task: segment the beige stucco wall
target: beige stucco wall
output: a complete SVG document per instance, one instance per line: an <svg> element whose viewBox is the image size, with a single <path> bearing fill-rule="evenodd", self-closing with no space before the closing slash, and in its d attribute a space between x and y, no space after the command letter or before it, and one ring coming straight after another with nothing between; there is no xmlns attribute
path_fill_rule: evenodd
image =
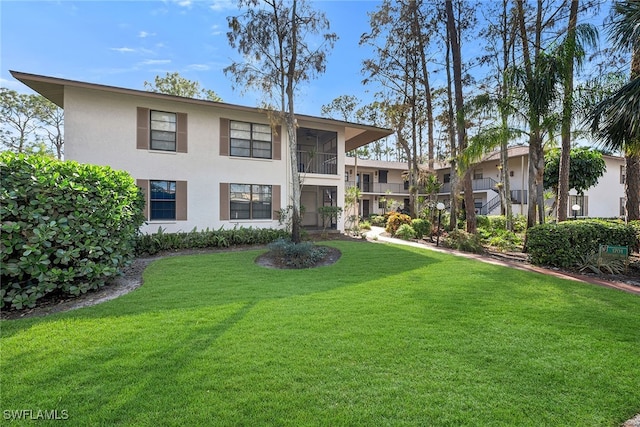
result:
<svg viewBox="0 0 640 427"><path fill-rule="evenodd" d="M127 171L136 179L188 181L188 221L152 221L142 227L142 232L156 232L160 226L168 232L189 231L194 228L205 229L232 228L236 225L250 227L279 227L277 219L269 220L221 221L219 209L219 182L276 185L281 185L281 208L287 207L290 199L289 184L291 175L286 132L282 136L282 160L272 160L237 158L219 155L220 118L268 124L268 118L264 114L224 110L219 107L200 105L172 100L168 101L141 96L115 93L91 89L67 87L65 91L65 157L69 160L104 165ZM136 149L136 107L188 114L188 153L162 152ZM306 176L304 182L308 185L338 186L338 201L344 201L344 156L338 155L338 176ZM344 153L344 130L328 128L338 133L338 153ZM338 228L343 230L343 221L339 220Z"/></svg>

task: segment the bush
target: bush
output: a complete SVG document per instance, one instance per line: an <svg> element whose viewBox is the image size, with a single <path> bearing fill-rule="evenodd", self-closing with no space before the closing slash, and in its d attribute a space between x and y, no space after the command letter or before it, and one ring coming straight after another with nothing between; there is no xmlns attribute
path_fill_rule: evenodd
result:
<svg viewBox="0 0 640 427"><path fill-rule="evenodd" d="M419 218L412 220L411 225L416 234L416 238L421 239L425 236L431 236L431 230L432 226L429 220Z"/></svg>
<svg viewBox="0 0 640 427"><path fill-rule="evenodd" d="M408 240L413 239L416 237L416 233L412 226L407 224L402 224L398 229L396 232L395 236L404 240Z"/></svg>
<svg viewBox="0 0 640 427"><path fill-rule="evenodd" d="M461 251L475 253L483 253L484 249L479 236L462 230L454 230L445 237L442 242L443 246Z"/></svg>
<svg viewBox="0 0 640 427"><path fill-rule="evenodd" d="M567 268L580 264L583 257L593 252L598 253L600 245L610 245L636 247L638 240L633 227L620 222L610 222L599 220L581 220L579 221L568 221L557 224L543 224L530 228L527 232L527 249L531 262L538 265L546 265Z"/></svg>
<svg viewBox="0 0 640 427"><path fill-rule="evenodd" d="M38 155L27 156L3 151L0 155L1 182L0 199L0 215L2 219L0 246L2 254L0 270L2 284L0 290L1 306L8 304L17 309L34 306L39 299L55 291L75 296L101 286L131 262L137 230L144 221L143 212L144 200L132 177L126 173L103 166L85 165L69 161L61 161Z"/></svg>
<svg viewBox="0 0 640 427"><path fill-rule="evenodd" d="M491 229L492 225L489 217L485 215L476 215L476 224L478 228Z"/></svg>
<svg viewBox="0 0 640 427"><path fill-rule="evenodd" d="M142 235L138 236L135 247L135 255L153 255L159 252L186 249L211 248L224 248L232 246L266 244L270 243L280 238L285 238L289 236L286 230L280 229L268 229L240 228L211 230L207 229L200 231L194 229L190 232L176 233L165 233L160 227L157 233Z"/></svg>
<svg viewBox="0 0 640 427"><path fill-rule="evenodd" d="M274 256L283 264L293 268L307 268L312 267L326 255L328 250L326 247L320 247L315 245L311 242L303 242L296 244L283 238L279 238L267 246Z"/></svg>
<svg viewBox="0 0 640 427"><path fill-rule="evenodd" d="M371 223L368 221L364 221L360 223L360 229L363 230L371 230Z"/></svg>
<svg viewBox="0 0 640 427"><path fill-rule="evenodd" d="M501 251L520 251L523 243L522 238L515 233L506 230L502 230L493 234L489 239L489 245L498 249Z"/></svg>
<svg viewBox="0 0 640 427"><path fill-rule="evenodd" d="M381 227L386 227L387 217L386 215L372 215L369 220L371 224L371 225Z"/></svg>
<svg viewBox="0 0 640 427"><path fill-rule="evenodd" d="M385 231L394 236L401 225L404 224L411 225L411 217L405 214L400 213L396 212L393 212L389 214Z"/></svg>

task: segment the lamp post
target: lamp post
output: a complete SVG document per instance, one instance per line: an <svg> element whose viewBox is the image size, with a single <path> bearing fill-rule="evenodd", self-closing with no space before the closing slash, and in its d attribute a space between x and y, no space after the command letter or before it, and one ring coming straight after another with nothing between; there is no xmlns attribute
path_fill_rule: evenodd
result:
<svg viewBox="0 0 640 427"><path fill-rule="evenodd" d="M571 208L574 214L574 220L578 219L577 218L577 214L579 210L580 212L581 207L579 206L581 205L575 204Z"/></svg>
<svg viewBox="0 0 640 427"><path fill-rule="evenodd" d="M438 248L439 244L440 231L441 219L442 211L443 211L445 207L444 203L440 202L436 204L436 208L438 211L438 217L437 236L437 240L436 245Z"/></svg>

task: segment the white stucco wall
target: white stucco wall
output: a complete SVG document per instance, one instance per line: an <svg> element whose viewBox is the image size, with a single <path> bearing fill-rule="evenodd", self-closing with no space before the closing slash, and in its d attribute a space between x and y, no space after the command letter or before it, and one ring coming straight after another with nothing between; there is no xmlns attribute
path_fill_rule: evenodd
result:
<svg viewBox="0 0 640 427"><path fill-rule="evenodd" d="M624 165L625 159L620 157L603 156L605 161L606 167L605 173L599 180L596 186L589 189L584 193L587 197L588 209L587 213L589 217L603 217L607 218L620 217L620 199L625 196L624 184L620 181L620 166ZM571 190L570 195L577 194L575 190Z"/></svg>
<svg viewBox="0 0 640 427"><path fill-rule="evenodd" d="M82 88L65 87L65 157L69 160L109 166L128 172L136 179L187 181L187 221L151 221L142 228L142 232L156 232L160 226L168 232L189 231L194 228L205 229L232 228L236 225L251 227L279 227L277 219L268 220L220 221L219 202L220 182L271 185L281 185L281 209L289 204L290 167L286 132L282 136L282 160L273 160L238 158L219 155L220 117L236 120L257 123L270 123L264 114L225 110L218 107ZM137 107L188 114L188 153L162 152L136 149ZM344 201L344 155L338 155L338 176L306 176L305 183L309 185L326 185L338 187L338 201ZM344 130L329 128L338 133L338 153L344 153ZM342 219L337 228L343 229Z"/></svg>

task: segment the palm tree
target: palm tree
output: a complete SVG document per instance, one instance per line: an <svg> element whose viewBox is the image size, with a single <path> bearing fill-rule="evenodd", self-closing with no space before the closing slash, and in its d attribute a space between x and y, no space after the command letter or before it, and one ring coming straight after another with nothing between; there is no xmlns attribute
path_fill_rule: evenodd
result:
<svg viewBox="0 0 640 427"><path fill-rule="evenodd" d="M632 52L630 81L597 105L590 114L591 130L604 147L613 150L624 152L626 161L626 216L628 220L640 220L640 0L626 0L614 2L612 18L608 26L609 36L615 49Z"/></svg>

